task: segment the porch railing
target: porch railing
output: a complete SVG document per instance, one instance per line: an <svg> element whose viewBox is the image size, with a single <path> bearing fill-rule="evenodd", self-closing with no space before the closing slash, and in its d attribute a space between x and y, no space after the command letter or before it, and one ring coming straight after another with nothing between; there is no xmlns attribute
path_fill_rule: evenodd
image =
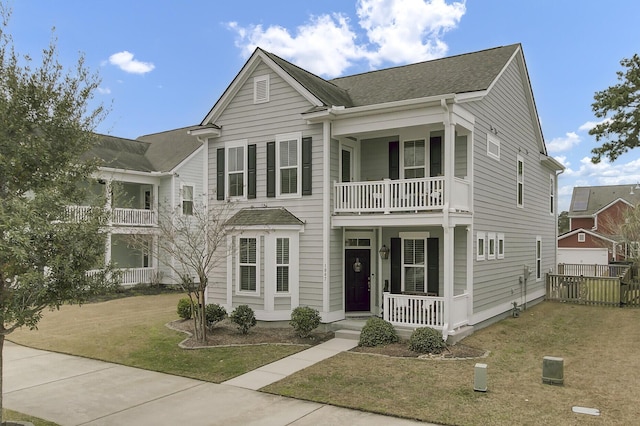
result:
<svg viewBox="0 0 640 426"><path fill-rule="evenodd" d="M130 286L138 284L151 284L153 281L156 268L121 268L116 270L119 274L121 286ZM94 276L101 272L99 269L86 271L88 276Z"/></svg>
<svg viewBox="0 0 640 426"><path fill-rule="evenodd" d="M125 208L113 208L112 223L118 225L137 225L141 226L156 225L157 223L156 213L154 210Z"/></svg>
<svg viewBox="0 0 640 426"><path fill-rule="evenodd" d="M404 211L421 211L442 209L444 204L444 196L445 186L443 177L427 178L373 181L361 182L335 182L334 213L382 213L386 214ZM462 184L467 182L461 179Z"/></svg>
<svg viewBox="0 0 640 426"><path fill-rule="evenodd" d="M383 295L383 319L396 326L430 327L443 330L445 322L445 301L443 297L421 296L397 294L393 294L385 292Z"/></svg>

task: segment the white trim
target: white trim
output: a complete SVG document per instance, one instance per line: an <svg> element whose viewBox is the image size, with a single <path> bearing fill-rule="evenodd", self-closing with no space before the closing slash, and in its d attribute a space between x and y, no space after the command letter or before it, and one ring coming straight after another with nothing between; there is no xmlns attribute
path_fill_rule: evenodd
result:
<svg viewBox="0 0 640 426"><path fill-rule="evenodd" d="M524 160L522 156L518 153L516 164L516 206L519 208L524 208L525 178L525 169ZM519 190L522 186L522 200L519 199ZM522 174L520 174L520 163L522 163Z"/></svg>
<svg viewBox="0 0 640 426"><path fill-rule="evenodd" d="M236 261L235 270L236 281L235 286L235 294L238 296L247 296L260 297L261 281L260 282L261 272L261 247L262 235L253 233L244 233L236 235L237 252L235 254ZM256 270L256 287L255 291L247 290L241 290L240 263L240 239L255 239L256 243L256 258L255 263L250 264L255 266Z"/></svg>
<svg viewBox="0 0 640 426"><path fill-rule="evenodd" d="M554 216L556 211L556 190L555 179L555 175L551 174L550 175L550 198L549 202L550 214L552 216Z"/></svg>
<svg viewBox="0 0 640 426"><path fill-rule="evenodd" d="M248 139L240 139L242 140L229 141L224 144L225 154L225 189L224 187L225 195L225 199L233 201L245 200L247 199L248 179ZM242 173L243 177L242 196L231 196L229 193L229 187L230 181L229 177L230 173L229 162L230 160L229 149L242 148L243 150L243 164ZM240 173L237 169L233 174Z"/></svg>
<svg viewBox="0 0 640 426"><path fill-rule="evenodd" d="M180 214L183 216L193 216L194 209L196 208L195 198L196 194L196 188L195 184L188 182L180 182ZM184 204L185 200L184 195L184 187L191 187L192 189L191 200L190 200L192 204L191 209L191 214L184 214Z"/></svg>
<svg viewBox="0 0 640 426"><path fill-rule="evenodd" d="M499 161L500 159L500 154L501 146L500 141L497 137L490 133L487 133L487 142L486 151L488 156L495 159ZM495 150L497 150L497 154L493 152L492 153L491 147L495 147Z"/></svg>
<svg viewBox="0 0 640 426"><path fill-rule="evenodd" d="M401 175L400 174L400 179L407 179L406 174L406 169L412 170L416 170L423 169L423 177L428 176L428 168L429 162L427 145L427 138L422 134L411 137L406 135L401 139L399 157L399 163ZM404 153L405 151L405 143L411 143L422 142L424 146L423 147L423 164L415 166L406 166Z"/></svg>
<svg viewBox="0 0 640 426"><path fill-rule="evenodd" d="M227 281L226 302L227 306L231 307L233 302L233 257L235 250L235 236L227 235L227 263L226 261L227 269L226 267L227 275ZM226 309L229 310L229 308Z"/></svg>
<svg viewBox="0 0 640 426"><path fill-rule="evenodd" d="M275 144L276 152L276 162L275 166L276 172L276 197L281 199L286 198L300 198L302 193L302 134L300 131L291 133L276 135L276 146ZM296 193L289 193L281 194L281 169L282 167L280 163L280 143L286 141L292 141L296 140L296 173L297 177L296 188Z"/></svg>
<svg viewBox="0 0 640 426"><path fill-rule="evenodd" d="M476 235L476 260L479 261L484 261L486 258L487 246L486 233L484 232L477 232ZM482 249L482 253L480 253L480 246ZM482 241L482 245L480 245L481 239Z"/></svg>
<svg viewBox="0 0 640 426"><path fill-rule="evenodd" d="M256 104L267 103L270 99L270 77L269 73L264 75L260 75L253 78L253 103ZM258 91L259 85L264 82L264 92L263 97L258 97L259 89Z"/></svg>
<svg viewBox="0 0 640 426"><path fill-rule="evenodd" d="M254 312L257 320L264 321L287 321L291 319L292 309L287 310L273 310L269 311L265 310L255 310Z"/></svg>
<svg viewBox="0 0 640 426"><path fill-rule="evenodd" d="M584 232L579 232L577 235L577 241L578 243L582 243L586 242L586 233Z"/></svg>
<svg viewBox="0 0 640 426"><path fill-rule="evenodd" d="M407 267L418 268L422 267L423 271L423 292L426 293L428 284L427 281L427 240L430 236L430 232L399 232L398 234L401 240L401 287L402 291L406 291L405 286L405 271ZM424 245L424 260L422 265L418 264L405 264L405 253L404 244L405 240L422 240Z"/></svg>
<svg viewBox="0 0 640 426"><path fill-rule="evenodd" d="M346 315L344 310L337 310L339 311L324 312L320 312L321 320L322 323L329 323L345 319Z"/></svg>
<svg viewBox="0 0 640 426"><path fill-rule="evenodd" d="M496 233L494 232L489 232L488 234L487 232L486 249L487 247L486 253L488 261L489 260L495 260L497 257L497 244Z"/></svg>
<svg viewBox="0 0 640 426"><path fill-rule="evenodd" d="M583 228L578 228L563 234L557 237L558 241L569 237L578 233L583 232L592 236L595 238L607 241L616 244L617 242L605 236L596 233L590 230ZM570 248L568 247L563 247L566 248Z"/></svg>
<svg viewBox="0 0 640 426"><path fill-rule="evenodd" d="M496 255L497 259L504 259L506 247L505 246L505 235L502 233L498 233L497 236L496 251Z"/></svg>

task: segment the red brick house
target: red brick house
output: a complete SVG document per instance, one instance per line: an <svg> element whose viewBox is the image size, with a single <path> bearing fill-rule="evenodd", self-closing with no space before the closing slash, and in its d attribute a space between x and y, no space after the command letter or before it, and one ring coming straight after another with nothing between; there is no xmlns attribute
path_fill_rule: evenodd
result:
<svg viewBox="0 0 640 426"><path fill-rule="evenodd" d="M626 260L629 249L629 244L625 243L619 233L619 226L623 223L626 211L635 207L640 201L640 185L636 184L624 185L584 187L574 187L568 216L570 221L570 231L558 236L558 263L603 263Z"/></svg>

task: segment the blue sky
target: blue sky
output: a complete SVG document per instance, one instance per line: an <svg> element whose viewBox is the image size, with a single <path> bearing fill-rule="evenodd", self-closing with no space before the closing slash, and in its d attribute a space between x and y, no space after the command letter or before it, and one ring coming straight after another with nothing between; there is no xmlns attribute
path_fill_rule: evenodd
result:
<svg viewBox="0 0 640 426"><path fill-rule="evenodd" d="M54 26L61 63L71 69L82 52L89 67L100 74L102 82L97 99L112 109L98 132L129 138L200 123L257 45L326 78L340 76L515 43L522 43L543 132L549 152L568 168L559 180L560 210L567 210L573 186L580 185L634 184L640 181L640 150L628 152L613 163L590 164L590 151L597 143L587 132L596 120L591 110L594 93L615 84L620 59L639 53L640 39L640 3L636 0L546 0L526 1L500 0L321 0L310 1L254 0L217 1L195 0L174 1L168 0L8 0L13 12L9 25L18 52L38 58L51 39Z"/></svg>

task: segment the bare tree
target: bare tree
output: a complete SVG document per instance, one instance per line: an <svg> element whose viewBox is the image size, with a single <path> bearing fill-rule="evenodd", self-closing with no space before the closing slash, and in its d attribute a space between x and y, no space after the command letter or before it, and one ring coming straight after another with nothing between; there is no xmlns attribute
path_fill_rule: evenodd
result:
<svg viewBox="0 0 640 426"><path fill-rule="evenodd" d="M189 297L194 324L194 336L197 341L205 342L207 334L205 291L209 282L209 277L214 269L226 261L231 249L227 247L227 235L235 229L226 225L231 214L233 203L227 202L223 203L213 202L208 204L195 202L191 205L161 210L159 215L157 236L158 240L156 256L159 262L174 273L181 287ZM144 248L148 247L148 240L142 235L132 235L133 246Z"/></svg>

